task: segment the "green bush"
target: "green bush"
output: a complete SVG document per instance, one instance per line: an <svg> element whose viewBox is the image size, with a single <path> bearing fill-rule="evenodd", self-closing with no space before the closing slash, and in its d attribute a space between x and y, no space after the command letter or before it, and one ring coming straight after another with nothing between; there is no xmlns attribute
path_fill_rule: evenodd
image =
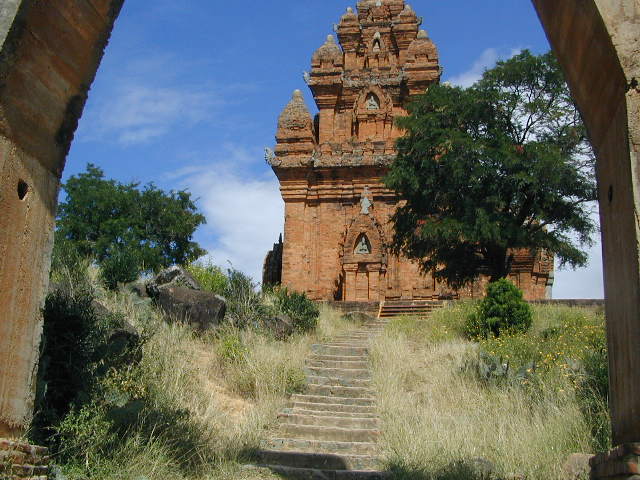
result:
<svg viewBox="0 0 640 480"><path fill-rule="evenodd" d="M472 338L486 338L492 336L497 337L505 333L524 333L530 329L532 322L532 312L530 307L523 299L521 291L507 279L502 279L488 285L486 297L480 303L476 311L469 315L465 328L465 333Z"/></svg>
<svg viewBox="0 0 640 480"><path fill-rule="evenodd" d="M205 263L195 262L186 267L187 271L195 278L202 288L203 290L215 293L215 294L224 295L229 283L227 276L224 273L221 268L211 263Z"/></svg>
<svg viewBox="0 0 640 480"><path fill-rule="evenodd" d="M293 324L294 329L299 333L303 333L311 331L315 329L317 325L320 312L317 304L308 298L305 293L291 292L285 287L281 287L273 290L273 294L275 298L274 305L277 311L289 317Z"/></svg>
<svg viewBox="0 0 640 480"><path fill-rule="evenodd" d="M225 362L238 363L243 360L247 353L247 349L243 342L241 337L238 331L230 329L221 334L218 345L218 352L220 356Z"/></svg>
<svg viewBox="0 0 640 480"><path fill-rule="evenodd" d="M113 247L109 252L108 256L103 259L101 263L101 272L102 278L106 287L111 290L115 290L119 284L124 284L136 281L138 278L141 261L138 254L135 250Z"/></svg>
<svg viewBox="0 0 640 480"><path fill-rule="evenodd" d="M267 307L264 305L262 296L257 290L257 286L249 276L235 269L229 269L227 275L227 284L224 290L224 296L227 302L227 309L226 318L230 319L233 326L240 328L259 328L264 320L269 314Z"/></svg>

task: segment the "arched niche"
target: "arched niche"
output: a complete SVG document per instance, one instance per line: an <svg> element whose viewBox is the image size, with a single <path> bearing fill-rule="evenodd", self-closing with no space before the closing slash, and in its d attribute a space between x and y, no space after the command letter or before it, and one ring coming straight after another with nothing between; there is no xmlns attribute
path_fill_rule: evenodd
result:
<svg viewBox="0 0 640 480"><path fill-rule="evenodd" d="M342 250L341 263L342 268L338 284L341 289L338 296L347 301L379 301L383 293L387 266L387 257L386 248L381 227L370 215L361 214L353 219L345 234Z"/></svg>
<svg viewBox="0 0 640 480"><path fill-rule="evenodd" d="M393 122L393 103L389 95L380 87L374 85L369 88L361 92L356 101L354 107L353 129L352 135L360 141L379 140L383 140L389 135Z"/></svg>

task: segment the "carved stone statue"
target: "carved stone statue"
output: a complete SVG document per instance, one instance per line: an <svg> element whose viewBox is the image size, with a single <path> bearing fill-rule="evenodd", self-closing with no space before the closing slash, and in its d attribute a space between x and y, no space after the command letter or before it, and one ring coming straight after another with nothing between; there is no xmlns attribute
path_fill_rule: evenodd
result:
<svg viewBox="0 0 640 480"><path fill-rule="evenodd" d="M275 152L270 148L267 147L264 149L265 153L265 160L268 164L272 164L273 162L276 158Z"/></svg>
<svg viewBox="0 0 640 480"><path fill-rule="evenodd" d="M369 200L368 196L371 194L367 186L365 188L362 194L361 201L360 203L362 208L361 211L362 214L368 215L370 209L373 205L373 203Z"/></svg>
<svg viewBox="0 0 640 480"><path fill-rule="evenodd" d="M365 235L362 235L359 242L357 246L356 245L355 254L357 254L366 255L371 253L370 248Z"/></svg>
<svg viewBox="0 0 640 480"><path fill-rule="evenodd" d="M366 109L369 110L378 110L380 107L375 95L371 94L367 99L366 105Z"/></svg>

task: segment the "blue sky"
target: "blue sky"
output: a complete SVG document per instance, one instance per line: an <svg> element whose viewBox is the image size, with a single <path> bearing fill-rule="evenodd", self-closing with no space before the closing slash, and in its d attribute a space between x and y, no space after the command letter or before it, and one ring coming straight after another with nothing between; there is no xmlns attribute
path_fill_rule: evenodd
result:
<svg viewBox="0 0 640 480"><path fill-rule="evenodd" d="M283 229L283 205L275 177L264 161L263 147L273 147L277 118L295 88L304 90L308 106L315 107L301 74L309 68L311 55L324 41L348 6L355 7L355 1L331 0L276 0L239 4L217 0L155 0L151 2L127 0L95 81L67 163L64 179L85 169L89 161L101 167L108 177L124 181L153 182L165 189L187 189L192 191L209 222L196 233L196 240L209 251L215 263L225 266L229 262L258 279L263 257ZM485 68L525 47L539 54L550 48L529 0L416 0L409 3L424 20L423 25L438 47L445 81L467 86L474 82ZM598 244L592 250L592 263L586 270L557 272L555 298L602 298L601 250Z"/></svg>

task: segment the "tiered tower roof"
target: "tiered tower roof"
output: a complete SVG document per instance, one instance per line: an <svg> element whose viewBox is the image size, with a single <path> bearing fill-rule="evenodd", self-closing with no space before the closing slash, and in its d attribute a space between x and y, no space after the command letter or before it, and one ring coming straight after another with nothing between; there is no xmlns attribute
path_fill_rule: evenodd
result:
<svg viewBox="0 0 640 480"><path fill-rule="evenodd" d="M419 30L422 20L404 0L363 0L357 3L357 13L350 6L336 27L338 44L332 34L314 53L311 60L311 71L304 77L313 94L319 113L314 123L309 117L301 94L296 93L282 115L278 129L275 156L269 161L275 168L292 168L312 165L318 167L376 165L387 165L395 155L394 142L402 134L394 124L395 117L406 114L406 105L410 97L423 92L433 83L439 81L441 73L437 49L424 30ZM298 116L294 126L287 119Z"/></svg>

